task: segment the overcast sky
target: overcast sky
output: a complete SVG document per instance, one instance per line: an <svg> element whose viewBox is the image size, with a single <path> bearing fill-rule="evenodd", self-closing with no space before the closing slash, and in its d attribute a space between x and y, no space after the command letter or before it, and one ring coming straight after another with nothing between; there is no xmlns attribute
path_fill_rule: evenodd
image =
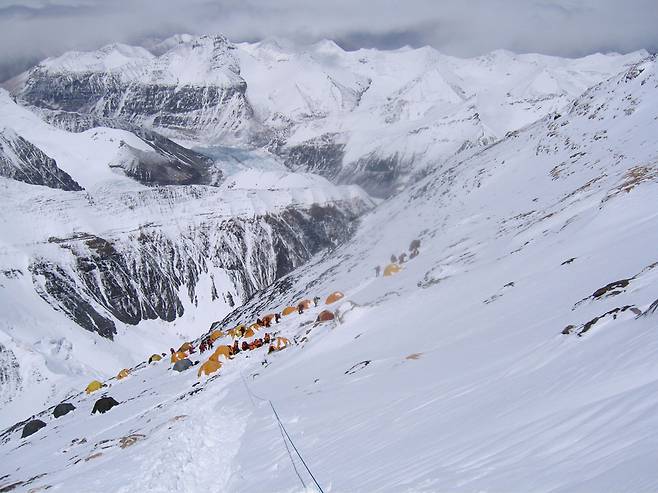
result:
<svg viewBox="0 0 658 493"><path fill-rule="evenodd" d="M150 37L161 37L176 33L223 33L234 41L253 41L268 37L286 38L298 43L309 43L324 38L333 39L346 49L365 47L394 48L406 45L417 46L430 45L446 53L459 56L472 56L503 48L518 52L536 52L566 56L580 56L599 51L627 52L643 48L653 52L658 51L658 0L293 0L0 0L0 81L21 70L29 63L73 49L93 49L111 42L139 43Z"/></svg>

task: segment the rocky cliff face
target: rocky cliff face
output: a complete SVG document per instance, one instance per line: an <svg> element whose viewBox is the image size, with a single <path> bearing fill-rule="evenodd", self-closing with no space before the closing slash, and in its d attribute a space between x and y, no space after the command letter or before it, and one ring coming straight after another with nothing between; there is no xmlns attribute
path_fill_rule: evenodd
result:
<svg viewBox="0 0 658 493"><path fill-rule="evenodd" d="M256 292L298 267L320 250L334 247L348 238L353 230L355 217L363 210L363 204L355 203L313 205L306 208L289 207L280 212L247 218L209 219L183 229L179 238L172 238L157 227L144 227L133 233L105 237L84 233L63 238L51 237L48 241L63 251L64 257L54 253L51 259L38 257L31 261L30 270L35 288L41 297L57 310L61 310L81 327L111 339L116 333L115 321L134 326L143 320L158 319L170 322L184 314L184 296L190 304L197 304L199 277L205 273L210 276L209 293L203 293L205 298L229 297L223 301L232 306L249 298ZM230 280L229 285L216 283L215 277ZM238 300L229 294L235 290L240 295ZM218 276L221 270L227 276Z"/></svg>
<svg viewBox="0 0 658 493"><path fill-rule="evenodd" d="M70 191L79 191L83 188L69 175L57 166L56 162L37 147L8 128L0 130L0 176L13 179L35 185L40 185Z"/></svg>
<svg viewBox="0 0 658 493"><path fill-rule="evenodd" d="M236 136L245 131L251 116L251 108L245 97L246 83L240 76L239 66L232 54L232 45L222 36L206 36L198 38L184 38L165 54L157 57L143 50L119 45L111 45L101 50L93 60L72 60L72 56L47 61L31 70L28 78L20 93L21 99L41 108L91 114L96 116L116 118L138 125L145 125L181 135L211 134L218 136ZM183 81L178 72L190 57L203 65L203 72ZM114 56L129 60L125 65L113 66ZM195 71L187 67L187 72Z"/></svg>

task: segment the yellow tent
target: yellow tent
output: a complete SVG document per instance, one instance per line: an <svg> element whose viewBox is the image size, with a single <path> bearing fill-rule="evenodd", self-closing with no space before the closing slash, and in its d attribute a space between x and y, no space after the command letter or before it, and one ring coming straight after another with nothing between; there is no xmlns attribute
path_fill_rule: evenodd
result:
<svg viewBox="0 0 658 493"><path fill-rule="evenodd" d="M182 351L179 351L174 353L171 356L171 363L175 363L188 357L186 353Z"/></svg>
<svg viewBox="0 0 658 493"><path fill-rule="evenodd" d="M294 313L298 311L297 307L287 306L289 307L284 308L283 312L282 310L282 315L285 316Z"/></svg>
<svg viewBox="0 0 658 493"><path fill-rule="evenodd" d="M209 375L217 371L221 368L222 364L220 362L213 360L208 360L199 367L198 373L198 377L201 377L202 374Z"/></svg>
<svg viewBox="0 0 658 493"><path fill-rule="evenodd" d="M386 276L391 276L401 271L402 270L400 266L398 264L392 263L387 266L384 271L383 275Z"/></svg>
<svg viewBox="0 0 658 493"><path fill-rule="evenodd" d="M85 390L87 394L90 394L102 388L103 384L99 381L97 380L93 380L86 388Z"/></svg>
<svg viewBox="0 0 658 493"><path fill-rule="evenodd" d="M130 371L127 369L123 369L117 374L116 379L119 380L120 380L127 377L129 375Z"/></svg>
<svg viewBox="0 0 658 493"><path fill-rule="evenodd" d="M155 353L156 354L151 355L148 361L148 363L160 361L162 358L159 354Z"/></svg>
<svg viewBox="0 0 658 493"><path fill-rule="evenodd" d="M225 335L222 331L218 330L216 330L212 332L209 337L212 342L216 341L217 339L225 337Z"/></svg>
<svg viewBox="0 0 658 493"><path fill-rule="evenodd" d="M245 331L243 335L244 338L254 337L256 331L250 327L250 328Z"/></svg>
<svg viewBox="0 0 658 493"><path fill-rule="evenodd" d="M328 296L326 300L326 304L331 304L343 298L344 294L339 291L337 291L332 293Z"/></svg>
<svg viewBox="0 0 658 493"><path fill-rule="evenodd" d="M184 342L178 350L178 352L187 352L192 348L192 344L189 342Z"/></svg>

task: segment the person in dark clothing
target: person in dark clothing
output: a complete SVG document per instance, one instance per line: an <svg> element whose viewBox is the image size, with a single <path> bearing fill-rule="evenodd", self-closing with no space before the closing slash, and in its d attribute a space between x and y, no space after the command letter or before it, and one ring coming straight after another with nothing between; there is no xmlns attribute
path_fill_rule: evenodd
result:
<svg viewBox="0 0 658 493"><path fill-rule="evenodd" d="M248 343L245 341L243 341L241 347L242 351L246 351L250 349Z"/></svg>
<svg viewBox="0 0 658 493"><path fill-rule="evenodd" d="M376 278L377 277L379 277L381 269L381 268L379 265L375 267Z"/></svg>
<svg viewBox="0 0 658 493"><path fill-rule="evenodd" d="M395 255L391 255L390 262L393 263L397 263L398 260L396 256Z"/></svg>
<svg viewBox="0 0 658 493"><path fill-rule="evenodd" d="M235 340L233 344L233 353L234 355L239 353L240 351L239 345L237 340Z"/></svg>
<svg viewBox="0 0 658 493"><path fill-rule="evenodd" d="M259 318L257 318L256 324L260 326L263 326L264 325L263 321Z"/></svg>
<svg viewBox="0 0 658 493"><path fill-rule="evenodd" d="M403 253L400 254L398 258L399 259L399 263L402 264L406 261L406 258L407 254L403 252Z"/></svg>
<svg viewBox="0 0 658 493"><path fill-rule="evenodd" d="M298 308L298 312L299 314L303 314L304 312L304 304L302 303L300 303L297 308Z"/></svg>
<svg viewBox="0 0 658 493"><path fill-rule="evenodd" d="M264 318L263 323L264 323L264 327L268 328L271 327L271 317L267 316L269 317Z"/></svg>
<svg viewBox="0 0 658 493"><path fill-rule="evenodd" d="M275 316L275 322L278 324L280 322L281 316L279 313L276 313Z"/></svg>
<svg viewBox="0 0 658 493"><path fill-rule="evenodd" d="M315 307L317 307L319 303L320 299L320 297L316 296L313 299L313 300Z"/></svg>
<svg viewBox="0 0 658 493"><path fill-rule="evenodd" d="M265 344L269 344L271 341L270 335L269 333L265 333L264 338L264 342Z"/></svg>

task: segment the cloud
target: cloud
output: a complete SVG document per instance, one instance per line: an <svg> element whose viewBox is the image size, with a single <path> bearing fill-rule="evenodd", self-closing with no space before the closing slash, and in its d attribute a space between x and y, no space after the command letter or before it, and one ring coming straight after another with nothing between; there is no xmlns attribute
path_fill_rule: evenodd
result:
<svg viewBox="0 0 658 493"><path fill-rule="evenodd" d="M473 56L501 48L519 52L536 52L566 56L580 56L599 51L627 52L642 48L658 52L658 31L655 27L658 11L657 0L500 0L369 0L357 2L353 0L276 0L106 0L0 0L0 81L40 59L74 49L89 50L111 42L141 43L146 39L184 32L197 34L222 33L235 41L251 41L269 37L287 38L297 43L310 43L324 38L333 39L347 49L362 47L394 48L407 44L414 46L430 45L445 53L461 56Z"/></svg>

